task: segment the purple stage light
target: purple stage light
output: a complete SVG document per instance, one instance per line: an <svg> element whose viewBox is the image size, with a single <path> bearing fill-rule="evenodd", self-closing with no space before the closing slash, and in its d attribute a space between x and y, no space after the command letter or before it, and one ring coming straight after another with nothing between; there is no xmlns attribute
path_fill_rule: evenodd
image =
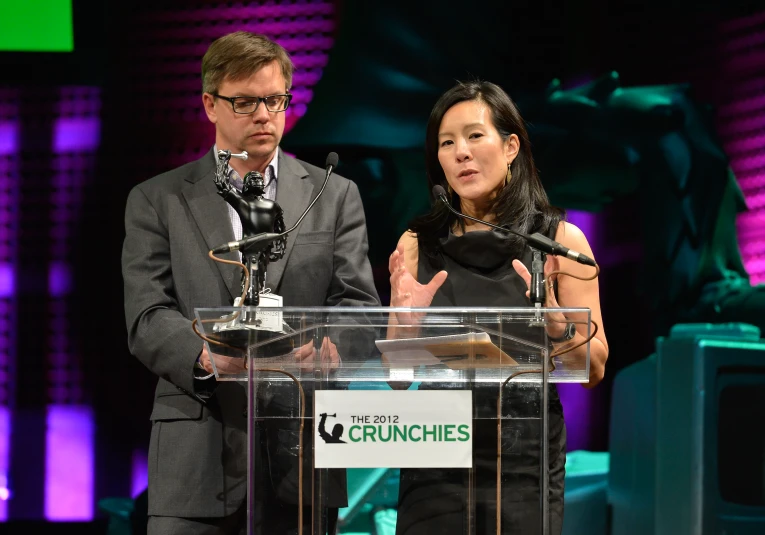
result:
<svg viewBox="0 0 765 535"><path fill-rule="evenodd" d="M10 410L5 406L0 406L0 522L6 521L8 517L7 502L11 495L8 482L9 458L10 428Z"/></svg>
<svg viewBox="0 0 765 535"><path fill-rule="evenodd" d="M44 508L46 519L60 521L87 521L94 517L94 420L92 407L81 405L82 391L82 373L79 360L78 339L72 335L70 296L73 291L71 240L77 226L84 187L94 176L94 155L100 144L100 89L88 87L61 87L52 143L55 156L52 162L53 174L49 199L50 207L51 262L48 267L48 353L47 358L48 398L52 402L47 411Z"/></svg>
<svg viewBox="0 0 765 535"><path fill-rule="evenodd" d="M567 451L572 451L590 448L590 424L592 412L591 393L580 384L576 383L558 383L557 388L564 411L566 430L566 445Z"/></svg>
<svg viewBox="0 0 765 535"><path fill-rule="evenodd" d="M8 519L7 502L11 496L8 479L11 429L11 416L9 406L12 402L15 378L16 332L16 297L17 289L16 272L20 184L18 152L19 148L20 122L18 118L18 90L0 90L0 522Z"/></svg>
<svg viewBox="0 0 765 535"><path fill-rule="evenodd" d="M596 244L598 241L598 214L583 211L573 210L566 210L567 218L568 221L579 228L585 235L593 251L593 254L597 254L596 248Z"/></svg>
<svg viewBox="0 0 765 535"><path fill-rule="evenodd" d="M48 408L46 426L45 493L45 518L54 521L86 521L94 519L94 421L92 408L87 406L65 405L53 405Z"/></svg>
<svg viewBox="0 0 765 535"><path fill-rule="evenodd" d="M100 118L59 118L54 125L54 137L53 148L55 153L83 151L91 151L97 149L100 142Z"/></svg>
<svg viewBox="0 0 765 535"><path fill-rule="evenodd" d="M0 263L0 299L7 299L13 297L15 294L15 270L13 264L9 263Z"/></svg>
<svg viewBox="0 0 765 535"><path fill-rule="evenodd" d="M54 262L49 266L48 281L48 292L51 297L63 297L71 292L73 283L71 270L68 264L61 262Z"/></svg>
<svg viewBox="0 0 765 535"><path fill-rule="evenodd" d="M16 153L18 149L18 122L5 121L0 123L0 156L5 155L11 155Z"/></svg>
<svg viewBox="0 0 765 535"><path fill-rule="evenodd" d="M133 451L132 460L131 495L134 498L148 487L148 464L147 451L140 449Z"/></svg>
<svg viewBox="0 0 765 535"><path fill-rule="evenodd" d="M750 276L751 284L765 283L765 133L765 74L762 68L765 64L763 49L765 42L765 11L744 17L720 23L717 34L721 56L720 70L724 84L724 101L719 103L717 115L718 119L718 131L733 170L746 199L749 210L739 216L737 223L739 244L744 264Z"/></svg>
<svg viewBox="0 0 765 535"><path fill-rule="evenodd" d="M591 398L588 392L579 384L570 384L562 383L557 385L565 416L567 439L567 448L570 451L589 448L590 432L589 425L591 412ZM587 238L594 256L597 261L598 243L598 214L575 210L567 210L567 220L581 230Z"/></svg>

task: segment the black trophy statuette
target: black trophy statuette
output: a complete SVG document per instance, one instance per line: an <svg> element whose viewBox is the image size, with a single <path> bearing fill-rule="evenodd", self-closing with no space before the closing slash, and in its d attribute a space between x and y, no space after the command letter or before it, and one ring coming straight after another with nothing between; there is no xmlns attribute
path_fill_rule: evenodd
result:
<svg viewBox="0 0 765 535"><path fill-rule="evenodd" d="M264 182L261 173L250 172L245 175L241 193L230 182L228 176L228 164L231 158L248 159L248 153L234 154L222 149L218 154L215 182L219 194L237 213L242 224L243 232L242 239L214 247L210 252L213 256L239 250L242 255L242 260L250 274L249 285L244 289L244 274L242 290L245 296L243 303L236 302L234 306L242 306L243 310L236 312L216 325L214 331L216 338L229 347L246 348L254 339L261 340L267 337L283 334L285 329L294 332L283 320L278 331L265 327L251 308L260 305L260 294L265 288L266 270L268 263L282 258L285 252L287 236L298 228L302 221L324 192L331 174L338 162L338 155L332 151L328 156L325 167L325 176L320 190L291 228L285 229L282 209L277 203L264 197ZM283 337L280 343L268 343L269 350L275 355L285 355L293 349L294 337ZM221 346L220 350L224 351L226 346Z"/></svg>
<svg viewBox="0 0 765 535"><path fill-rule="evenodd" d="M241 155L233 154L228 151L219 151L219 156L215 182L218 192L235 211L238 215L242 225L243 233L242 240L264 233L281 233L285 231L282 209L277 203L264 197L265 186L263 176L255 171L248 172L243 179L243 187L241 192L232 185L228 177L228 163L231 156L246 159L246 152ZM286 235L277 240L241 248L242 260L250 272L250 281L242 306L259 306L259 294L265 289L265 280L268 263L282 258L286 244ZM245 284L244 274L241 282Z"/></svg>

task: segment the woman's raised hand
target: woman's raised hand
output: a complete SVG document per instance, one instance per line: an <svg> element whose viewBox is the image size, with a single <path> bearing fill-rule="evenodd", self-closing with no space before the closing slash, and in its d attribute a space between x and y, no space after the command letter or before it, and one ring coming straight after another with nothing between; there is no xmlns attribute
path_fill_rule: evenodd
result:
<svg viewBox="0 0 765 535"><path fill-rule="evenodd" d="M428 307L432 302L434 295L447 278L447 271L440 271L426 284L420 284L410 272L405 265L403 244L399 243L396 249L391 255L389 261L389 266L391 290L390 307Z"/></svg>

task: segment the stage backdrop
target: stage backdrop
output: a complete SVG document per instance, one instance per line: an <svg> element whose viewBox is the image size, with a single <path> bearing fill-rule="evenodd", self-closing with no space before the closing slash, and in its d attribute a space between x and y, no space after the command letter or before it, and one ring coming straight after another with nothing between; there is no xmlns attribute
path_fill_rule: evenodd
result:
<svg viewBox="0 0 765 535"><path fill-rule="evenodd" d="M123 209L128 190L138 182L202 155L212 145L212 130L201 110L199 62L212 39L238 28L264 32L287 47L298 66L285 146L320 166L328 150L337 150L342 162L338 171L359 182L368 219L376 279L382 297L388 297L386 260L409 217L426 208L429 196L422 177L422 138L427 115L437 96L458 78L481 76L504 85L519 102L536 102L556 77L567 90L617 70L622 87L691 83L700 101L713 105L718 130L750 209L739 218L739 237L745 264L755 282L765 279L765 62L765 12L738 10L729 2L622 2L617 7L602 0L572 2L561 10L533 2L497 3L474 13L461 2L343 2L298 0L287 2L165 2L154 5L76 1L72 3L74 51L0 52L4 75L0 91L0 518L91 519L99 497L134 495L145 486L149 417L155 379L127 352L120 267ZM602 277L604 317L611 345L609 374L651 352L652 337L634 335L649 320L624 321L619 312L625 303L644 307L638 286L643 238L637 227L645 207L627 196L589 207L558 192L553 201L573 210L573 219L587 230L604 271ZM608 380L598 390L563 392L571 448L605 449Z"/></svg>

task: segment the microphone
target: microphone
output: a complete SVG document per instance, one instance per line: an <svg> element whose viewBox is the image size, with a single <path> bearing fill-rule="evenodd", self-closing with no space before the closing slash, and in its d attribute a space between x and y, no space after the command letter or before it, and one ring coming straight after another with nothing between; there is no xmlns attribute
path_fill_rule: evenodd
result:
<svg viewBox="0 0 765 535"><path fill-rule="evenodd" d="M325 163L325 167L328 178L329 175L334 169L337 165L339 160L338 154L334 152L330 152L327 156Z"/></svg>
<svg viewBox="0 0 765 535"><path fill-rule="evenodd" d="M514 234L524 239L533 247L545 253L557 256L564 256L581 264L596 267L595 261L587 256L572 250L553 240L537 232L530 235L525 234L506 227L495 225L485 221L463 214L452 207L442 186L437 185L432 188L433 196L439 200L453 213L459 217L471 220L488 226L495 229Z"/></svg>
<svg viewBox="0 0 765 535"><path fill-rule="evenodd" d="M338 155L334 152L330 152L326 158L325 169L325 177L321 188L317 195L311 202L297 221L294 226L281 233L262 233L247 237L237 241L230 242L212 249L212 254L221 254L237 250L246 251L256 251L261 250L271 243L290 233L296 229L320 197L325 189L331 174L339 159Z"/></svg>
<svg viewBox="0 0 765 535"><path fill-rule="evenodd" d="M212 249L212 254L221 254L233 251L241 250L256 251L264 248L269 244L279 239L293 229L288 230L283 233L262 233L236 241L230 242ZM255 247L256 243L260 246Z"/></svg>

